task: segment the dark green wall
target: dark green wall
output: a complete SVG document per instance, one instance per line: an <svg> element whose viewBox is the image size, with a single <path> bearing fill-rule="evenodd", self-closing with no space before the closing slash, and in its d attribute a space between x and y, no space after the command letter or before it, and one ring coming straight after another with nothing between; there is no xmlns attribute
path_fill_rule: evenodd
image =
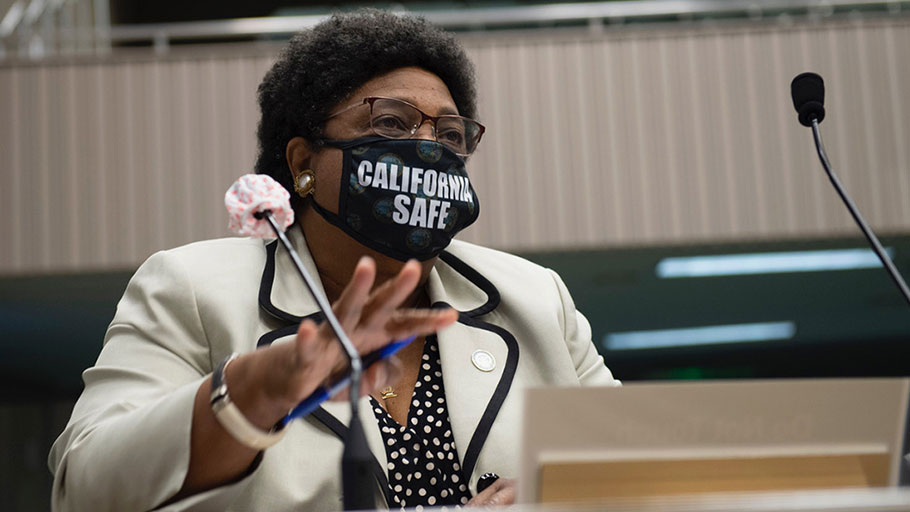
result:
<svg viewBox="0 0 910 512"><path fill-rule="evenodd" d="M658 279L654 269L664 257L832 249L866 248L863 238L701 246L690 246L525 254L527 258L560 272L580 309L591 322L596 343L616 375L627 380L693 378L804 377L847 376L890 376L910 374L910 309L882 267L868 269L699 278ZM790 340L715 345L696 347L607 352L601 343L606 333L659 329L779 321L793 321L797 332ZM910 274L910 237L886 237L882 243L894 250L893 260L904 274Z"/></svg>

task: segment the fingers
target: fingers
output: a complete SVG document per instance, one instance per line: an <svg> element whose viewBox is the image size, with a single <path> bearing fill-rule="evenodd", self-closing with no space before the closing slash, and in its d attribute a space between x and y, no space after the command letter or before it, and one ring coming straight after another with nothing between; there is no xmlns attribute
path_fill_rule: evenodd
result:
<svg viewBox="0 0 910 512"><path fill-rule="evenodd" d="M516 488L514 479L510 479L500 478L483 491L475 496L468 502L467 506L487 506L510 505L515 503Z"/></svg>
<svg viewBox="0 0 910 512"><path fill-rule="evenodd" d="M347 329L357 325L364 305L370 297L370 291L374 283L376 270L375 263L371 258L364 256L358 261L351 279L339 298L333 306L333 310L341 323Z"/></svg>
<svg viewBox="0 0 910 512"><path fill-rule="evenodd" d="M387 281L377 288L363 308L361 322L368 325L377 320L384 322L383 316L388 315L401 305L404 301L414 290L419 282L421 269L416 260L409 260L402 268L394 279Z"/></svg>
<svg viewBox="0 0 910 512"><path fill-rule="evenodd" d="M356 266L351 279L333 306L333 310L347 335L361 354L366 354L394 340L430 334L457 321L458 312L451 309L398 309L416 288L421 276L421 265L414 260L408 261L394 278L387 281L371 292L376 276L375 262L370 257L363 257ZM324 383L335 375L347 371L349 364L327 321L318 327L312 321L303 321L298 330L293 364L297 372L305 371L309 374L307 378L297 377L302 380ZM360 392L368 393L395 380L400 365L396 359L377 363L365 371Z"/></svg>
<svg viewBox="0 0 910 512"><path fill-rule="evenodd" d="M319 327L311 320L304 320L298 328L297 335L295 339L295 349L293 363L295 369L299 369L317 357L314 351Z"/></svg>
<svg viewBox="0 0 910 512"><path fill-rule="evenodd" d="M365 370L361 383L359 396L365 396L392 384L396 382L400 378L402 370L402 365L400 361L397 357L393 356L371 366ZM333 397L333 401L349 400L350 388L346 388Z"/></svg>
<svg viewBox="0 0 910 512"><path fill-rule="evenodd" d="M385 329L394 339L402 339L412 335L421 336L431 334L457 321L459 312L450 308L445 309L419 310L399 310L394 312L385 324Z"/></svg>
<svg viewBox="0 0 910 512"><path fill-rule="evenodd" d="M279 404L285 412L318 387L328 377L331 367L324 362L335 356L332 352L335 348L320 341L319 329L315 323L310 320L304 320L298 328L294 342L275 344L253 352L253 359L258 362L258 373L262 376L261 388L268 401Z"/></svg>
<svg viewBox="0 0 910 512"><path fill-rule="evenodd" d="M343 330L347 333L353 332L360 321L362 309L369 297L375 279L376 269L374 259L364 256L357 262L351 279L332 308ZM347 367L347 361L337 341L332 339L336 336L328 322L323 322L319 329L320 334L326 345L326 352L332 356L323 361L331 370L329 373L337 373Z"/></svg>
<svg viewBox="0 0 910 512"><path fill-rule="evenodd" d="M308 380L314 380L323 385L334 375L342 373L348 366L348 361L341 346L334 337L330 327L324 322L318 326L311 320L304 320L298 329L298 334L296 340L296 353L295 370L309 373Z"/></svg>

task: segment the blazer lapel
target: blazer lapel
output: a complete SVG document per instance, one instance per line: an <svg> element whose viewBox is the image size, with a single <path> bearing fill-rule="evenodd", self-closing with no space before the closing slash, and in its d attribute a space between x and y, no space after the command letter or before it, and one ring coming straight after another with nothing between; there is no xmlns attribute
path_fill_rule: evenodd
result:
<svg viewBox="0 0 910 512"><path fill-rule="evenodd" d="M299 274L288 253L275 239L266 246L267 258L260 285L259 300L261 308L275 318L288 322L300 323L303 318L319 312L319 308ZM299 255L305 269L313 277L319 292L325 294L317 269L308 249L300 228L296 226L286 232L289 239Z"/></svg>
<svg viewBox="0 0 910 512"><path fill-rule="evenodd" d="M495 310L500 300L499 292L486 278L450 253L444 252L428 278L428 290L431 300L436 307L446 304L456 308L460 313L457 323L437 333L441 360L443 381L452 429L464 473L469 478L472 489L476 490L476 464L491 427L510 388L517 367L519 350L516 340L507 330L477 318Z"/></svg>
<svg viewBox="0 0 910 512"><path fill-rule="evenodd" d="M358 411L367 441L375 462L373 472L377 479L378 489L384 497L387 505L391 502L388 495L388 472L387 459L384 442L368 397L362 397L358 403ZM320 409L314 412L310 421L316 421L328 427L343 441L347 433L347 426L350 421L350 401L333 401L324 403ZM377 428L369 428L374 420L377 424Z"/></svg>

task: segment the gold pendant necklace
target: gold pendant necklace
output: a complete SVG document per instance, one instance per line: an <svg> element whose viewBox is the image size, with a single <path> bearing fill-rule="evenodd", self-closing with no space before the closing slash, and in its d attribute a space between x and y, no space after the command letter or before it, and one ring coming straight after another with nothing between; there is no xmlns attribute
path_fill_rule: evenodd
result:
<svg viewBox="0 0 910 512"><path fill-rule="evenodd" d="M398 396L394 391L393 387L391 386L387 386L380 391L381 399L386 400L390 398L394 398Z"/></svg>

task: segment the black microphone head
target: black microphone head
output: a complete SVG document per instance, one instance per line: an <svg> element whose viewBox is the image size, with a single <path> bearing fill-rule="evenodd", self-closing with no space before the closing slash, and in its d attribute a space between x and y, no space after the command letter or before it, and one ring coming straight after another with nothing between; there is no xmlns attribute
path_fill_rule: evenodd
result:
<svg viewBox="0 0 910 512"><path fill-rule="evenodd" d="M822 77L815 73L807 72L798 75L791 81L791 94L794 106L798 114L799 122L803 125L808 127L812 126L812 120L815 119L820 123L825 117L824 100L825 91Z"/></svg>

